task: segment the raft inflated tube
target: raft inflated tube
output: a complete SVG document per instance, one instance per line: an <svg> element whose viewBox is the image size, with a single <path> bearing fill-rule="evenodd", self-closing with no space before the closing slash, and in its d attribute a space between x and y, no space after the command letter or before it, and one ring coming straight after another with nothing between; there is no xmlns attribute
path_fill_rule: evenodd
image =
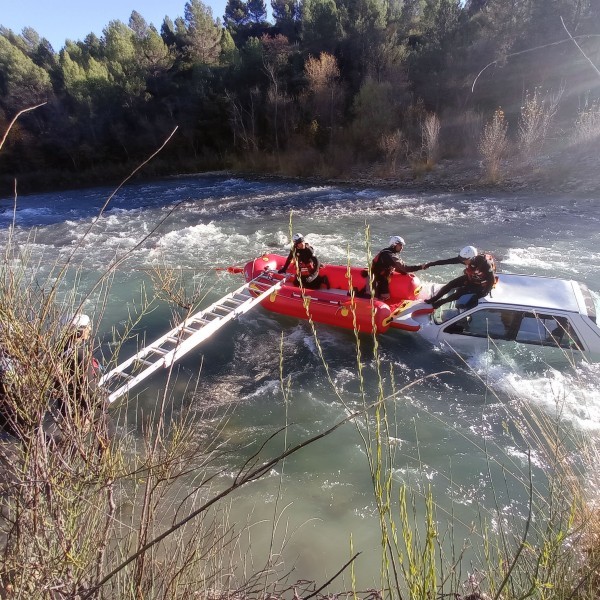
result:
<svg viewBox="0 0 600 600"><path fill-rule="evenodd" d="M393 325L390 304L394 306L415 299L421 282L415 276L395 273L390 279L390 303L355 295L368 286L368 271L362 267L350 267L339 265L323 265L318 274L328 280L330 289L325 289L325 282L322 289L312 290L295 285L296 264L292 263L286 274L282 275L277 272L286 263L286 256L265 253L244 266L244 275L247 281L259 278L252 286L251 293L256 295L273 283L287 276L289 281L261 303L263 307L274 312L302 319L312 319L313 321L369 333L384 333ZM259 276L264 275L264 282Z"/></svg>

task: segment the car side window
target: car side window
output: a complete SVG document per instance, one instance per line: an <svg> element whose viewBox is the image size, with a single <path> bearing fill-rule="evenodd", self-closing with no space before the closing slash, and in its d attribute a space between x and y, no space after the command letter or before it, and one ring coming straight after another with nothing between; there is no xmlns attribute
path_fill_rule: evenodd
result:
<svg viewBox="0 0 600 600"><path fill-rule="evenodd" d="M456 322L451 324L443 330L445 333L465 335L475 337L480 337L504 340L514 339L514 328L521 316L520 312L507 310L495 309L482 309L477 311L473 312Z"/></svg>
<svg viewBox="0 0 600 600"><path fill-rule="evenodd" d="M524 313L516 338L517 342L565 348L576 348L581 349L581 344L569 321L566 317L535 313Z"/></svg>

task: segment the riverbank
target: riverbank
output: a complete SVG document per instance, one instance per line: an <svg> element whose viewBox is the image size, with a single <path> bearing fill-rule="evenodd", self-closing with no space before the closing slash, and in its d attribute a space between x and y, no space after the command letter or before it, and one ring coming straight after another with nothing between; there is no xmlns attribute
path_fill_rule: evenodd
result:
<svg viewBox="0 0 600 600"><path fill-rule="evenodd" d="M269 161L272 168L265 167L257 169L238 161L235 167L224 166L220 169L214 165L209 165L184 164L171 165L159 160L145 166L133 179L137 181L150 181L193 174L215 175L228 174L247 177L276 178L290 178L318 183L326 182L379 187L405 188L425 193L431 191L490 193L497 192L530 192L569 195L594 198L600 195L600 159L596 148L588 144L577 147L564 148L525 160L519 154L503 159L497 180L491 181L487 178L484 166L478 157L460 158L444 158L430 166L422 164L398 164L393 170L381 163L362 165L349 165L336 176L320 174L298 176L275 167L276 160ZM69 177L64 173L33 174L29 177L22 177L17 186L19 195L33 193L57 191L103 185L115 187L132 173L138 165L121 165L105 170L100 169L87 173L79 173L77 177ZM9 198L14 187L14 181L9 187L5 181L0 196Z"/></svg>
<svg viewBox="0 0 600 600"><path fill-rule="evenodd" d="M502 163L498 181L489 181L486 177L485 169L478 159L443 159L428 169L405 165L398 166L393 174L385 174L382 166L374 165L360 172L355 176L342 179L350 183L358 183L383 187L402 187L425 191L437 191L460 192L472 191L489 192L495 191L514 192L562 193L584 197L597 197L600 193L600 160L598 154L591 147L573 148L536 157L526 162L519 156L507 158Z"/></svg>

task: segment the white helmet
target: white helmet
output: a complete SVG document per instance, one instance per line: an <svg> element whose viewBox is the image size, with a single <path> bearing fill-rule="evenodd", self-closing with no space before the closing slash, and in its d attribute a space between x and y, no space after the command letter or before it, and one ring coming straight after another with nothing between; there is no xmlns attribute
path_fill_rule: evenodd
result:
<svg viewBox="0 0 600 600"><path fill-rule="evenodd" d="M400 236L392 236L389 241L389 245L392 246L399 244L405 245L405 243L404 239Z"/></svg>
<svg viewBox="0 0 600 600"><path fill-rule="evenodd" d="M304 241L304 237L302 234L298 233L296 233L295 235L294 233L292 240L294 244Z"/></svg>
<svg viewBox="0 0 600 600"><path fill-rule="evenodd" d="M86 327L91 327L91 321L90 317L84 314L77 314L67 321L68 326L78 330L88 328Z"/></svg>
<svg viewBox="0 0 600 600"><path fill-rule="evenodd" d="M467 259L471 259L475 257L478 253L477 249L473 246L465 246L460 250L459 255L462 258Z"/></svg>

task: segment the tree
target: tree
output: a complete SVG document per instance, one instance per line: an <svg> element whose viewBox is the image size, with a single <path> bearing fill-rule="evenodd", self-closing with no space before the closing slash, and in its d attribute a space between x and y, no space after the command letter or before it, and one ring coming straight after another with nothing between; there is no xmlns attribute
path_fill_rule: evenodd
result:
<svg viewBox="0 0 600 600"><path fill-rule="evenodd" d="M291 41L295 41L298 37L300 14L299 0L271 0L272 13L276 26L280 31L284 35Z"/></svg>
<svg viewBox="0 0 600 600"><path fill-rule="evenodd" d="M283 76L282 71L285 66L292 51L288 39L284 36L280 34L274 36L269 36L265 35L260 39L263 46L263 68L268 77L270 83L267 95L267 99L272 109L268 111L268 116L273 125L275 149L279 152L281 139L280 132L280 107L289 104L289 98L285 91L285 80ZM287 129L284 119L284 126L282 129L287 133Z"/></svg>
<svg viewBox="0 0 600 600"><path fill-rule="evenodd" d="M126 102L130 107L135 98L139 98L145 90L145 77L144 66L141 62L134 32L121 21L116 20L110 22L103 32L104 42L104 52L105 62L113 80L117 83L124 96Z"/></svg>
<svg viewBox="0 0 600 600"><path fill-rule="evenodd" d="M323 146L332 139L337 116L343 101L340 79L340 71L338 67L336 58L332 55L327 53L321 53L318 58L310 57L306 60L304 73L307 81L307 94L306 101L310 119L315 125L318 140Z"/></svg>
<svg viewBox="0 0 600 600"><path fill-rule="evenodd" d="M232 36L228 29L224 28L222 33L221 46L221 53L220 62L224 65L229 65L236 64L239 59L239 53Z"/></svg>
<svg viewBox="0 0 600 600"><path fill-rule="evenodd" d="M52 91L50 77L46 71L39 67L21 50L10 42L5 36L0 35L0 99L6 109L16 112L25 107L47 100Z"/></svg>
<svg viewBox="0 0 600 600"><path fill-rule="evenodd" d="M111 79L108 69L104 63L97 60L90 56L85 56L80 47L72 42L68 41L60 53L59 64L64 84L65 91L78 102L93 112L95 105L105 99L107 90L112 86Z"/></svg>
<svg viewBox="0 0 600 600"><path fill-rule="evenodd" d="M212 14L212 9L200 0L191 0L185 4L184 15L187 31L186 39L187 45L187 50L192 61L210 65L217 63L221 52L221 27L214 20Z"/></svg>
<svg viewBox="0 0 600 600"><path fill-rule="evenodd" d="M342 25L344 32L343 52L345 59L345 65L346 77L351 80L354 90L359 87L367 75L375 76L375 72L382 61L380 56L385 39L387 20L386 6L383 0L343 0L340 12L343 16Z"/></svg>
<svg viewBox="0 0 600 600"><path fill-rule="evenodd" d="M267 15L266 5L265 0L248 0L247 5L248 9L248 13L250 21L256 24L262 24L266 21Z"/></svg>
<svg viewBox="0 0 600 600"><path fill-rule="evenodd" d="M141 14L135 10L133 10L130 17L128 25L138 39L142 39L148 35L149 28L147 22Z"/></svg>
<svg viewBox="0 0 600 600"><path fill-rule="evenodd" d="M396 104L392 92L392 88L389 82L377 82L367 77L354 99L352 109L354 116L352 128L357 147L367 156L377 150L382 135L395 127Z"/></svg>
<svg viewBox="0 0 600 600"><path fill-rule="evenodd" d="M248 6L243 0L228 0L225 8L224 21L225 27L234 34L238 32L240 28L246 26L249 22L250 16Z"/></svg>
<svg viewBox="0 0 600 600"><path fill-rule="evenodd" d="M144 37L137 44L141 64L148 74L155 77L160 73L169 69L174 63L174 56L154 27L151 26Z"/></svg>
<svg viewBox="0 0 600 600"><path fill-rule="evenodd" d="M343 35L343 30L337 6L334 0L304 0L302 7L302 39L305 49L310 53L315 54L322 51L333 53L336 49Z"/></svg>

